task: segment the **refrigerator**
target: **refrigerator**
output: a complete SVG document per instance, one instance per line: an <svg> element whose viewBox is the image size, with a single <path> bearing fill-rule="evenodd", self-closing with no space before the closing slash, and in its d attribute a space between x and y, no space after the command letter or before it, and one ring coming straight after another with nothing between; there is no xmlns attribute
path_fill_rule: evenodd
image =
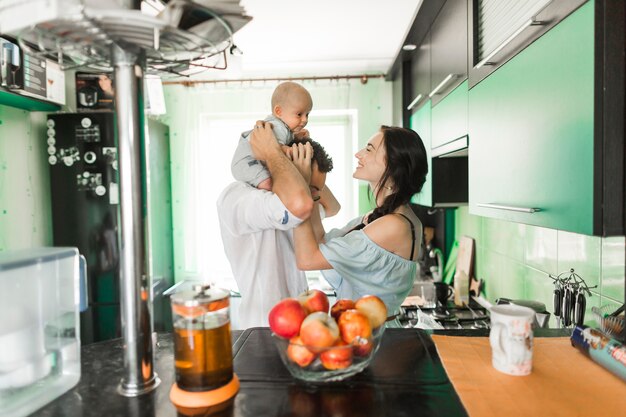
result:
<svg viewBox="0 0 626 417"><path fill-rule="evenodd" d="M54 246L76 246L87 261L87 309L81 313L81 344L121 337L120 310L120 286L119 189L115 116L114 112L97 112L49 114L47 120L48 161L50 177L53 239ZM172 214L169 145L169 128L156 120L146 119L144 126L144 142L142 147L146 161L142 183L145 192L147 268L153 291L153 314L155 330L166 330L171 322L162 292L173 284Z"/></svg>

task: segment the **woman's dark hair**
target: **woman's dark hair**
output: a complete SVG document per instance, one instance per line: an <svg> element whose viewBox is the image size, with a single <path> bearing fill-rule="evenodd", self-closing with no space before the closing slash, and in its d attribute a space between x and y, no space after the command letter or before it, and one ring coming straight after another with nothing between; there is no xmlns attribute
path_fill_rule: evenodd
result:
<svg viewBox="0 0 626 417"><path fill-rule="evenodd" d="M417 133L410 129L395 127L381 126L380 130L383 134L383 142L386 152L386 168L376 188L376 200L385 187L391 185L393 189L391 194L386 197L381 205L375 208L368 218L369 224L378 218L391 213L402 205L408 203L413 195L420 192L425 182L428 171L428 161L425 146Z"/></svg>

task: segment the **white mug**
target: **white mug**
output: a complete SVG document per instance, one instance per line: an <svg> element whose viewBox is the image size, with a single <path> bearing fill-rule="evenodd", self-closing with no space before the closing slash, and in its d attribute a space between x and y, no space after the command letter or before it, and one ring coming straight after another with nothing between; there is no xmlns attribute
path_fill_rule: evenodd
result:
<svg viewBox="0 0 626 417"><path fill-rule="evenodd" d="M492 350L492 364L495 369L506 374L518 376L530 375L532 368L533 332L532 327L535 313L531 308L515 305L497 305L490 308L491 329L490 334L490 343Z"/></svg>

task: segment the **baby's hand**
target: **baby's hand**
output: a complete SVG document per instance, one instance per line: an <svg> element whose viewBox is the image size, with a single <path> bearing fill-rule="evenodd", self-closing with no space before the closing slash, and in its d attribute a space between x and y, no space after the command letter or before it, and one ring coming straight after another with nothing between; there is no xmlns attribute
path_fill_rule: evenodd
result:
<svg viewBox="0 0 626 417"><path fill-rule="evenodd" d="M294 133L294 138L297 139L302 139L309 138L310 136L310 134L308 130L307 129L303 129L299 131Z"/></svg>
<svg viewBox="0 0 626 417"><path fill-rule="evenodd" d="M270 191L272 190L272 182L271 178L267 178L259 183L257 187L259 189Z"/></svg>

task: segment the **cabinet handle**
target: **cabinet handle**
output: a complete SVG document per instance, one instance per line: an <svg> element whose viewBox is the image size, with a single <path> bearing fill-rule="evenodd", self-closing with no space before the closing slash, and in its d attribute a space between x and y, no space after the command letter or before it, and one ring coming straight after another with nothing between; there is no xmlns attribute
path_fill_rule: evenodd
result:
<svg viewBox="0 0 626 417"><path fill-rule="evenodd" d="M445 77L443 81L433 89L431 93L429 93L429 97L432 98L440 90L452 80L456 78L458 76L455 74L449 74L449 75Z"/></svg>
<svg viewBox="0 0 626 417"><path fill-rule="evenodd" d="M407 107L407 108L405 109L410 110L417 105L417 104L423 97L422 93L421 95L420 93Z"/></svg>
<svg viewBox="0 0 626 417"><path fill-rule="evenodd" d="M510 211L522 212L527 213L533 213L543 211L539 208L533 208L521 207L502 205L496 204L478 203L477 206L480 207L494 209Z"/></svg>
<svg viewBox="0 0 626 417"><path fill-rule="evenodd" d="M537 21L532 18L527 21L518 29L510 36L506 39L486 57L477 64L476 64L475 68L478 69L486 65L494 65L495 63L490 61L491 59L518 36L522 31L531 26L537 26L545 24L543 21Z"/></svg>

